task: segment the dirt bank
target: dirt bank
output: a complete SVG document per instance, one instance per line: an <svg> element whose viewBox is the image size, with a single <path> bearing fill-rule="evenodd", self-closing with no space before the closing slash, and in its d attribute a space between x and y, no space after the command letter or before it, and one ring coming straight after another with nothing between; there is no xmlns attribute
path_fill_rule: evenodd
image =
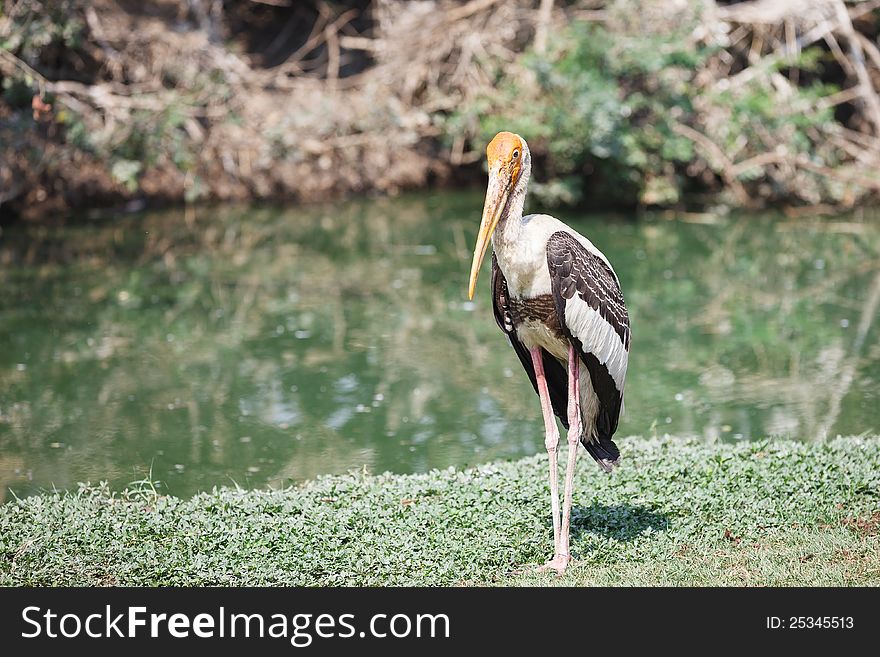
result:
<svg viewBox="0 0 880 657"><path fill-rule="evenodd" d="M880 187L878 3L835 0L730 3L633 0L563 2L543 0L402 1L170 0L148 3L129 0L2 0L0 16L0 218L47 219L75 208L140 201L181 202L283 198L314 200L364 193L388 193L476 176L482 145L495 123L513 124L537 107L528 129L536 159L546 159L547 184L535 191L561 203L586 196L566 191L585 184L614 202L671 205L692 191L736 206L765 202L849 207L875 198ZM634 113L615 130L611 146L594 141L604 115L582 114L584 99L554 128L552 103L577 85L596 76L602 74L584 97L600 97L610 86L606 106ZM642 42L649 48L627 69L608 71L610 60L589 63L572 78L570 55L604 35L612 47ZM652 71L649 51L663 52L684 24L679 50ZM596 27L578 36L568 28L575 23ZM631 99L645 97L655 104L632 105Z"/></svg>

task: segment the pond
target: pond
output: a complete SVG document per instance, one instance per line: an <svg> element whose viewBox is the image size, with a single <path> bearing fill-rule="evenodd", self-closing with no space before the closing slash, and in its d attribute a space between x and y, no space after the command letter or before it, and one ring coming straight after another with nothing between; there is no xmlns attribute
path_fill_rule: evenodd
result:
<svg viewBox="0 0 880 657"><path fill-rule="evenodd" d="M486 263L474 302L466 302L466 283L482 202L480 193L462 192L355 201L333 206L196 208L88 219L57 228L16 226L3 231L0 249L0 499L106 479L114 489L145 479L157 481L161 491L183 496L218 485L282 486L324 474L356 470L410 472L513 458L544 451L540 406L518 361L492 319ZM676 434L711 441L760 440L772 435L811 440L880 430L880 320L880 230L877 217L847 216L821 220L764 215L611 216L556 212L605 251L619 274L634 325L626 403L618 437Z"/></svg>

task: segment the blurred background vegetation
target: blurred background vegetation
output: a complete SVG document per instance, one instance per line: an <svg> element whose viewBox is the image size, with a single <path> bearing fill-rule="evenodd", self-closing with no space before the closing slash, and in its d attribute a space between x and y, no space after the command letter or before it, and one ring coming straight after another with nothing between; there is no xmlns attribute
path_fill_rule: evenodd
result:
<svg viewBox="0 0 880 657"><path fill-rule="evenodd" d="M696 207L779 205L796 214L834 211L872 202L880 190L880 3L876 0L759 0L745 3L708 0L413 0L159 0L0 0L0 218L46 219L76 208L104 205L287 198L306 200L452 184L482 184L481 162L486 141L499 129L515 130L527 138L537 161L534 192L543 205Z"/></svg>

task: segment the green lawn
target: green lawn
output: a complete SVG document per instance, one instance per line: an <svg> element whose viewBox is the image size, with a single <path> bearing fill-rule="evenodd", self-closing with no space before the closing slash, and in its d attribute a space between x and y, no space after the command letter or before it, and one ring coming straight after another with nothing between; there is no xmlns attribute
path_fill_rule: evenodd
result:
<svg viewBox="0 0 880 657"><path fill-rule="evenodd" d="M0 584L9 585L604 585L880 585L880 438L845 438L818 445L781 441L760 444L710 445L673 439L650 440L636 438L620 440L624 464L610 477L582 454L576 480L572 549L576 562L565 576L537 575L526 565L544 561L553 552L545 455L461 471L446 470L420 475L352 475L327 477L284 491L219 490L185 499L157 495L149 486L114 494L99 486L68 493L49 493L0 506Z"/></svg>

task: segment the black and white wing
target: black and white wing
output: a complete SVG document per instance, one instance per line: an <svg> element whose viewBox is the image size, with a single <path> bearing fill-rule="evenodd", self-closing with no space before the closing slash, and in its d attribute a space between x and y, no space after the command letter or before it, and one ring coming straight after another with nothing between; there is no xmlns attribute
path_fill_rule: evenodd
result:
<svg viewBox="0 0 880 657"><path fill-rule="evenodd" d="M551 235L546 247L552 292L560 324L566 336L579 352L581 360L589 371L593 388L599 400L599 409L596 421L597 438L610 440L617 427L622 404L631 334L628 314L616 275L603 257L589 249L573 236L563 231L557 231Z"/></svg>
<svg viewBox="0 0 880 657"><path fill-rule="evenodd" d="M530 380L537 394L537 382L530 352L518 339L511 315L508 288L506 278L497 263L497 260L493 252L491 281L494 316L499 327L507 336ZM550 398L554 413L561 421L564 426L568 428L567 405L568 401L568 385L566 369L560 362L547 351L542 349L542 360Z"/></svg>

